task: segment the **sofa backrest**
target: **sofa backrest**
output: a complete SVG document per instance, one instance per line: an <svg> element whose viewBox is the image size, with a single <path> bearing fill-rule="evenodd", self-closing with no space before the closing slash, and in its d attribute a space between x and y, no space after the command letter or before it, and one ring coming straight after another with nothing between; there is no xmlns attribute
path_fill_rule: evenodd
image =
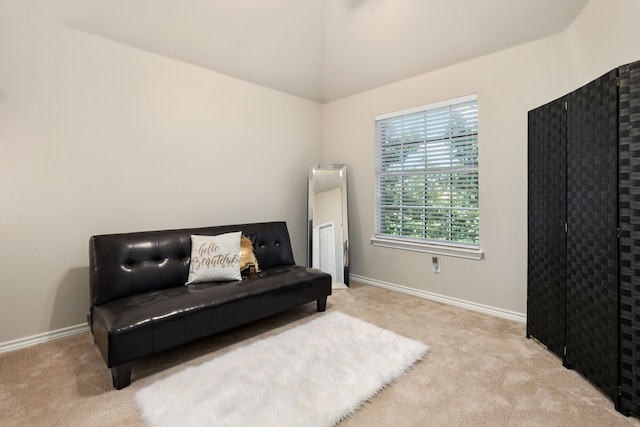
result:
<svg viewBox="0 0 640 427"><path fill-rule="evenodd" d="M103 304L124 297L184 285L188 276L191 251L191 235L215 235L230 232L240 231L252 240L260 269L295 264L286 222L268 222L247 224L175 230L153 231L91 236L89 248L91 306Z"/></svg>

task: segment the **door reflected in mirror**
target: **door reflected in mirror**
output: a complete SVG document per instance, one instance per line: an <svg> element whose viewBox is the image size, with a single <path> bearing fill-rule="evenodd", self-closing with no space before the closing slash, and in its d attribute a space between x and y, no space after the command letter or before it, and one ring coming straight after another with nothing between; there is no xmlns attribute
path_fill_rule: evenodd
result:
<svg viewBox="0 0 640 427"><path fill-rule="evenodd" d="M349 257L348 250L349 244L348 233L346 164L329 164L325 165L309 164L308 187L308 266L319 269L332 275L333 288L345 288L349 283Z"/></svg>

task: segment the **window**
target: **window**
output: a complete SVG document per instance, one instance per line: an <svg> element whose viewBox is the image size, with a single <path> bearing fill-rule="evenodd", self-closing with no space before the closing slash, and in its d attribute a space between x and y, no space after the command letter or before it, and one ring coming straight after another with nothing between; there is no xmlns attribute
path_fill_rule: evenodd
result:
<svg viewBox="0 0 640 427"><path fill-rule="evenodd" d="M371 243L378 245L479 259L483 256L479 246L478 148L478 119L477 96L474 95L375 117L377 154L376 175L376 234Z"/></svg>

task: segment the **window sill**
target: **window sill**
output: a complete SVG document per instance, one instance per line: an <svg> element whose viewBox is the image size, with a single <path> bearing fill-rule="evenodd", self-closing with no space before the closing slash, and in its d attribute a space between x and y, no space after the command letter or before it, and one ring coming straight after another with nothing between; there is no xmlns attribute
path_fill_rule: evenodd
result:
<svg viewBox="0 0 640 427"><path fill-rule="evenodd" d="M439 255L456 257L475 260L482 260L484 253L483 249L479 249L440 245L407 241L374 237L370 239L371 245L382 247L421 252Z"/></svg>

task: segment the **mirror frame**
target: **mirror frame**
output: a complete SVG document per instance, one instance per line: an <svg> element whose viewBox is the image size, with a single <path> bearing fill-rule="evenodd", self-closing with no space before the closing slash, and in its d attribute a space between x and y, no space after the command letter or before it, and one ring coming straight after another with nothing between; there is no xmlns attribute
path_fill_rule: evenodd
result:
<svg viewBox="0 0 640 427"><path fill-rule="evenodd" d="M330 224L318 224L319 215L317 211L319 199L318 195L327 191L339 189L340 193L337 207L340 213L340 218L336 217L336 221L331 221L334 231L336 270L337 277L333 277L338 284L342 283L349 287L349 244L347 198L347 164L310 164L308 174L308 255L307 266L320 269L319 263L318 238L320 226ZM339 220L340 224L334 224ZM342 256L338 256L339 252Z"/></svg>

